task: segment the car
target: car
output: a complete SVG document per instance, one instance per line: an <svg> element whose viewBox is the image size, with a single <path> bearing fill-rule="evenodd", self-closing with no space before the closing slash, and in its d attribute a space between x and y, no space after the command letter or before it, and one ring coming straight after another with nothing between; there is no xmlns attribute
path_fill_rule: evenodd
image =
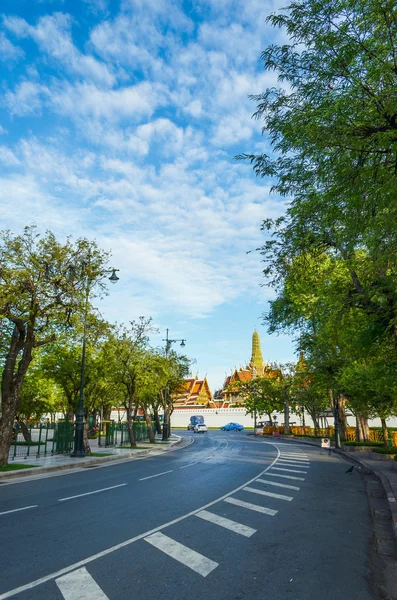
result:
<svg viewBox="0 0 397 600"><path fill-rule="evenodd" d="M233 430L236 431L240 431L244 430L244 426L240 424L232 422L231 422L226 425L221 427L220 429L223 431L229 431Z"/></svg>
<svg viewBox="0 0 397 600"><path fill-rule="evenodd" d="M194 432L197 433L203 432L203 433L208 431L207 425L203 423L199 423L194 426Z"/></svg>
<svg viewBox="0 0 397 600"><path fill-rule="evenodd" d="M187 427L188 432L189 431L193 431L195 427L195 425L191 423L189 423Z"/></svg>

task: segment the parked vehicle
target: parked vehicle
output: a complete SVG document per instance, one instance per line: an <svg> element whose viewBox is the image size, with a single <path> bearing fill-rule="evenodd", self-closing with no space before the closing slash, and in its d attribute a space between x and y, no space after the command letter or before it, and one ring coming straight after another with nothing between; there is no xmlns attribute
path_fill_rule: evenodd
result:
<svg viewBox="0 0 397 600"><path fill-rule="evenodd" d="M187 427L188 432L189 430L193 431L196 424L203 424L204 422L204 417L201 415L195 415L190 417L190 422Z"/></svg>
<svg viewBox="0 0 397 600"><path fill-rule="evenodd" d="M229 431L233 430L236 431L240 431L244 430L244 426L240 424L232 422L231 422L226 425L221 427L220 429L223 431Z"/></svg>
<svg viewBox="0 0 397 600"><path fill-rule="evenodd" d="M203 433L208 431L206 424L203 423L199 423L194 426L194 432L197 433Z"/></svg>

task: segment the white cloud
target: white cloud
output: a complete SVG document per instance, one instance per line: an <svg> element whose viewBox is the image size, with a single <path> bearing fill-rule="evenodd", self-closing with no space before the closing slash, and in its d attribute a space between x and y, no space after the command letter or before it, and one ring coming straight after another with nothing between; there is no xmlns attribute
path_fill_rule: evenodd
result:
<svg viewBox="0 0 397 600"><path fill-rule="evenodd" d="M0 135L6 135L8 132L5 128L0 125Z"/></svg>
<svg viewBox="0 0 397 600"><path fill-rule="evenodd" d="M4 33L0 31L0 61L7 62L8 64L13 63L24 57L24 51L19 47L13 45L6 37Z"/></svg>
<svg viewBox="0 0 397 600"><path fill-rule="evenodd" d="M48 89L40 84L27 80L22 80L16 87L14 92L8 91L5 93L4 102L11 115L24 116L40 112L45 98L48 94Z"/></svg>
<svg viewBox="0 0 397 600"><path fill-rule="evenodd" d="M115 76L110 71L107 66L90 55L86 55L79 51L73 43L71 35L71 19L68 15L61 13L55 13L39 18L36 26L29 25L24 19L17 17L4 17L4 23L5 27L19 37L31 37L47 55L64 66L70 72L99 82L108 85L112 85L115 81Z"/></svg>
<svg viewBox="0 0 397 600"><path fill-rule="evenodd" d="M7 166L16 166L20 164L20 162L12 150L5 146L0 146L0 163Z"/></svg>

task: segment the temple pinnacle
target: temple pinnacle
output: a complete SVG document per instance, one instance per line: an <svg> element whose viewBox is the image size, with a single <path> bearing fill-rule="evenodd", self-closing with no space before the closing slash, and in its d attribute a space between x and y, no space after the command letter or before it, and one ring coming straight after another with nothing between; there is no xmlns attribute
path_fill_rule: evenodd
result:
<svg viewBox="0 0 397 600"><path fill-rule="evenodd" d="M260 338L258 332L255 330L252 337L252 354L250 364L251 369L255 370L256 376L263 376L265 367L262 355L260 343Z"/></svg>

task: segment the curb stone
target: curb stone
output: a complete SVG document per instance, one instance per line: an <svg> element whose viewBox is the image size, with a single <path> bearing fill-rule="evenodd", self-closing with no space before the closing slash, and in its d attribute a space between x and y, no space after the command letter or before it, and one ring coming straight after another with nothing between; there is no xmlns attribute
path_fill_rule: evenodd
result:
<svg viewBox="0 0 397 600"><path fill-rule="evenodd" d="M78 462L69 464L46 466L40 466L24 469L8 472L0 472L0 483L4 480L6 481L22 477L26 477L37 474L38 475L51 472L71 470L89 466L96 466L118 461L129 460L134 457L137 457L148 454L155 450L159 450L159 446L154 445L154 447L138 451L126 453L122 455L118 454L112 456L96 457L93 459L85 460L83 459ZM165 452L169 451L175 446L180 444L183 438L180 436L174 436L179 438L171 441L169 445L165 446L162 446L161 452Z"/></svg>
<svg viewBox="0 0 397 600"><path fill-rule="evenodd" d="M386 476L376 469L360 461L360 459L352 456L350 452L345 452L339 449L331 448L331 451L341 456L348 461L352 462L361 468L365 469L367 472L372 474L379 479L384 489L388 503L391 515L393 527L393 532L397 544L397 499ZM282 439L291 443L296 443L314 446L320 449L322 448L316 443L300 440L293 440L289 438L281 437L277 439Z"/></svg>

